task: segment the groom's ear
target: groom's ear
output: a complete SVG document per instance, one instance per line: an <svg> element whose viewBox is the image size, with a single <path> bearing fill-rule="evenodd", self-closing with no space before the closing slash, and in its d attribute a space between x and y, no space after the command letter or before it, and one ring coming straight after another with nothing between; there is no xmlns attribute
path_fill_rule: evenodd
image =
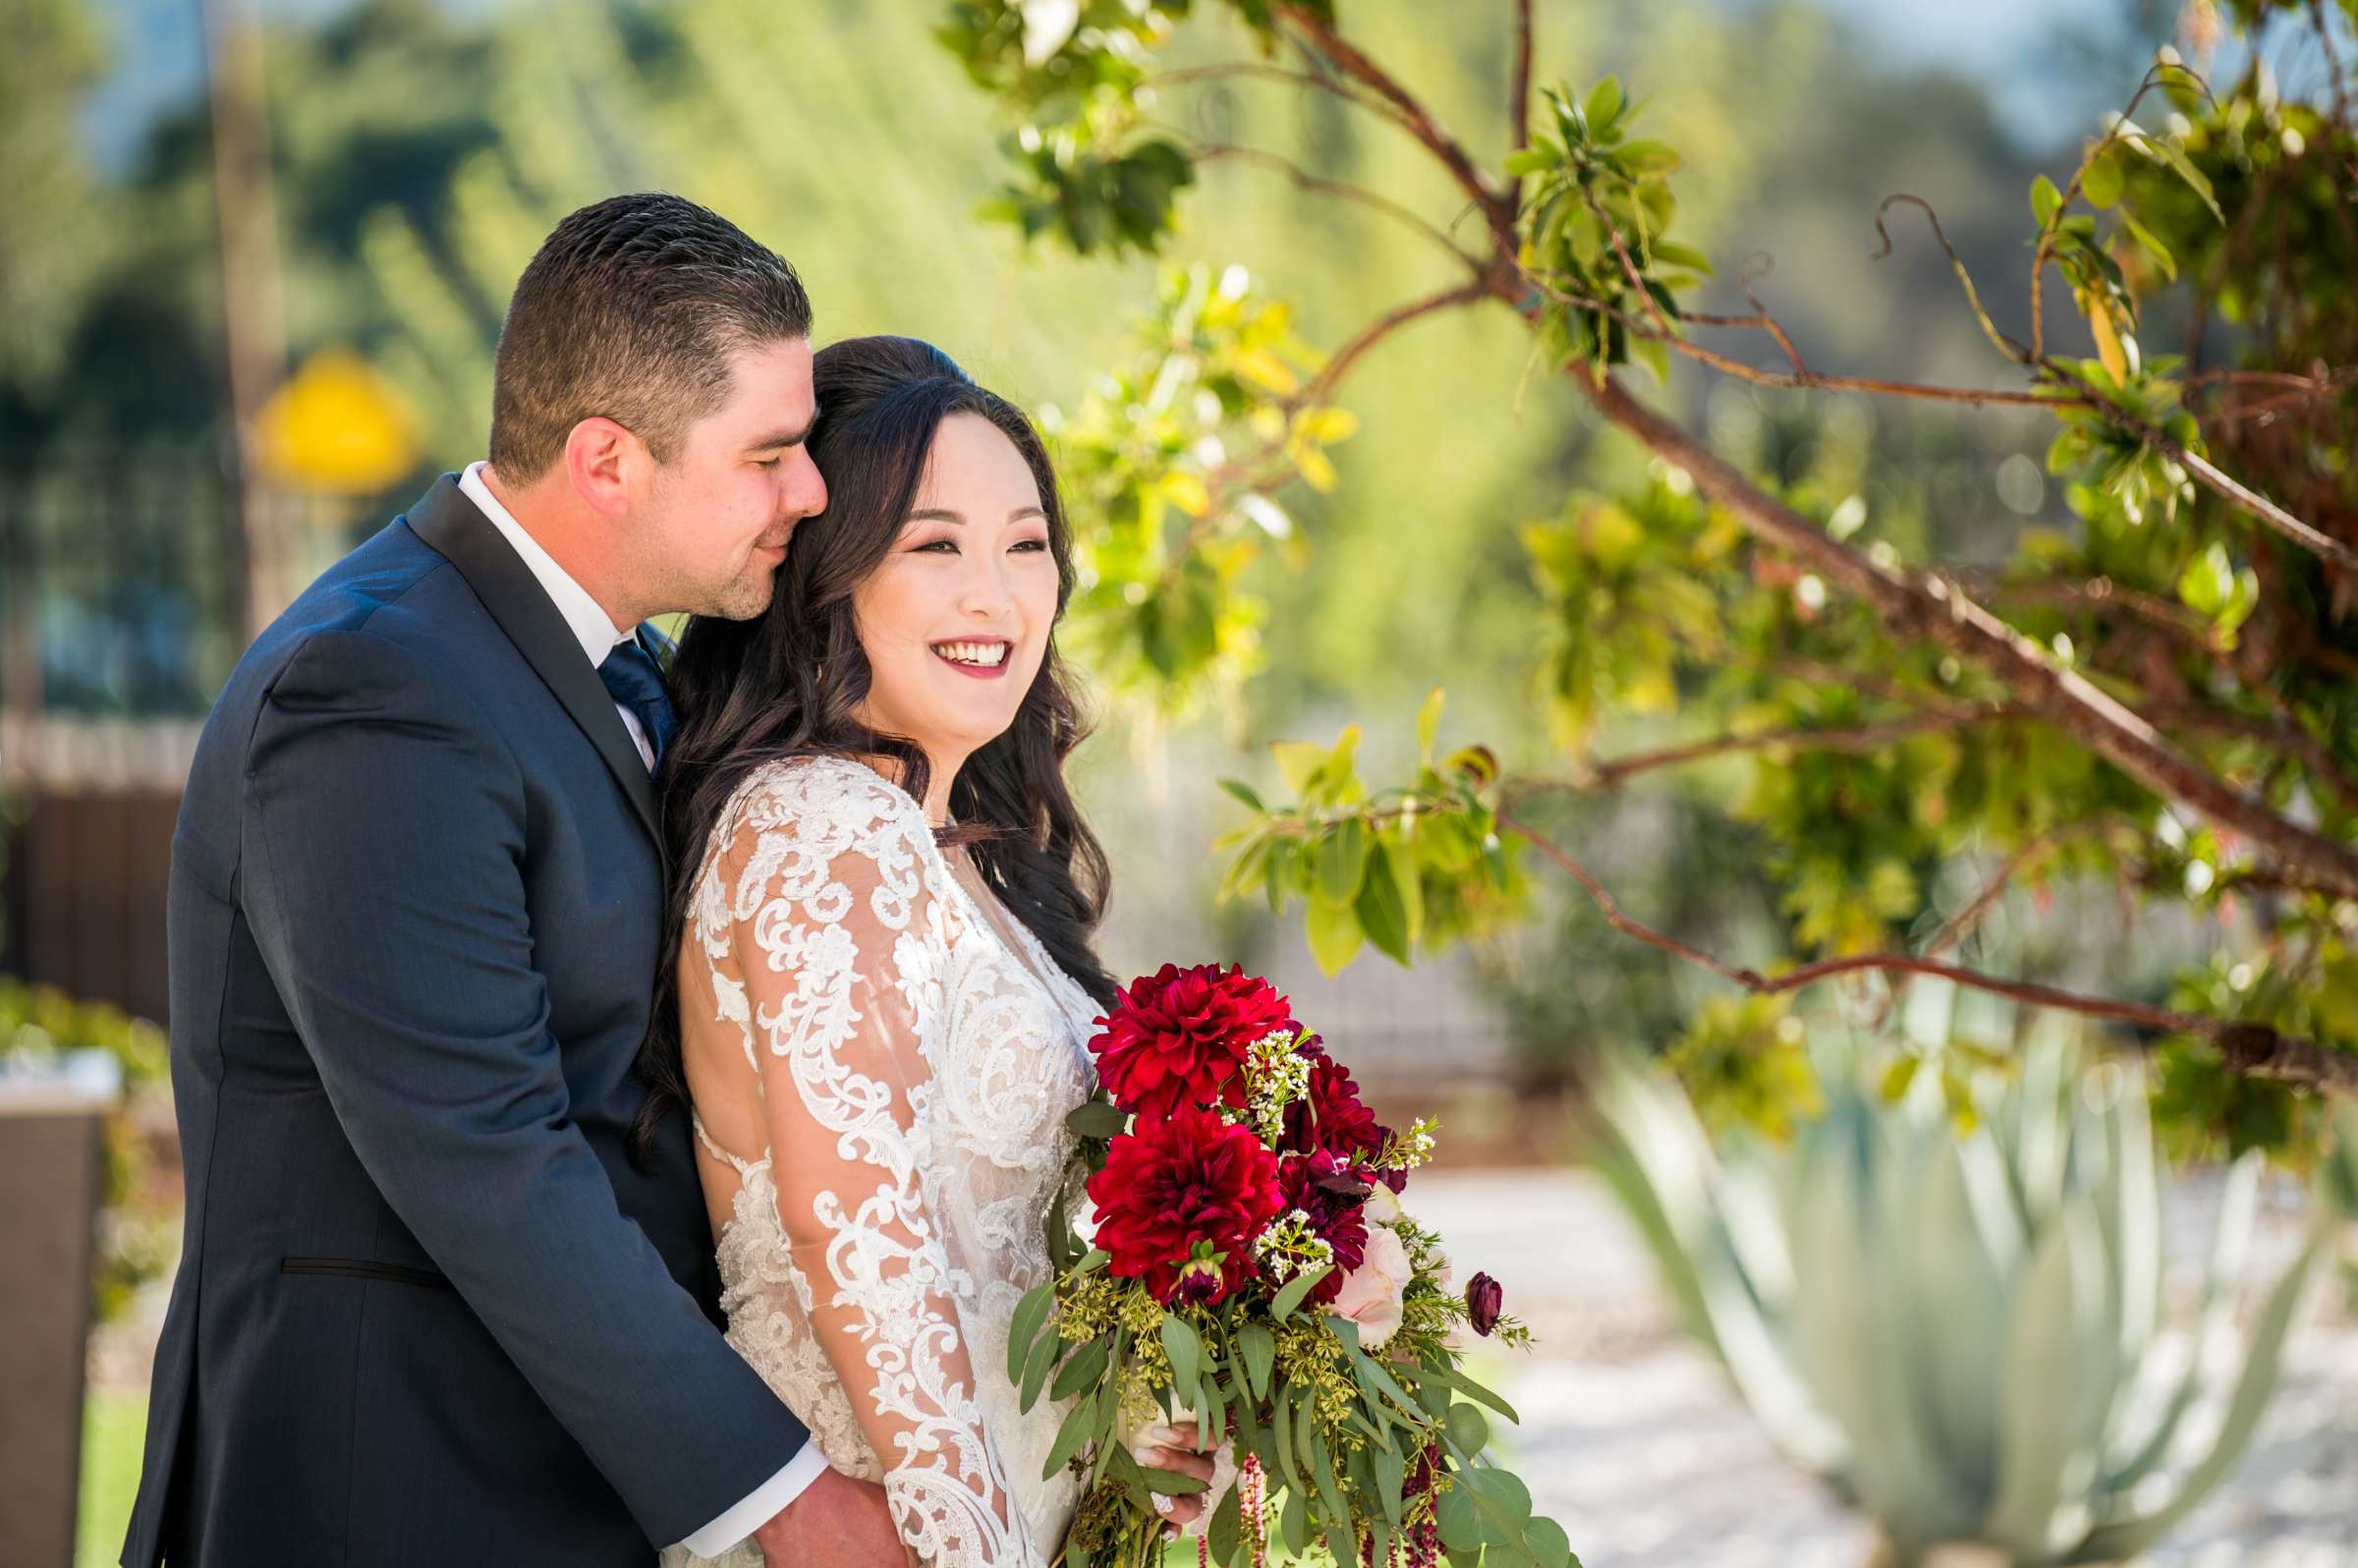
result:
<svg viewBox="0 0 2358 1568"><path fill-rule="evenodd" d="M639 437L620 423L600 415L579 420L568 434L563 461L573 490L584 503L603 515L620 517L633 510L650 476L653 458Z"/></svg>

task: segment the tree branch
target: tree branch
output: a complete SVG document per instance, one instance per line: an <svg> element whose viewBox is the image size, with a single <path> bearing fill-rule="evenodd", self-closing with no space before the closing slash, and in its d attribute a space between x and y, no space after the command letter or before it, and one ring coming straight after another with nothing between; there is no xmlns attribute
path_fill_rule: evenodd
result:
<svg viewBox="0 0 2358 1568"><path fill-rule="evenodd" d="M1492 293L1488 280L1478 280L1402 304L1368 325L1335 352L1318 373L1288 400L1289 407L1310 407L1328 400L1339 383L1366 354L1396 330L1430 313L1478 302Z"/></svg>
<svg viewBox="0 0 2358 1568"><path fill-rule="evenodd" d="M1294 71L1264 63L1240 61L1172 70L1150 77L1140 85L1151 86L1183 84L1240 77L1283 82L1322 91L1354 107L1378 116L1403 130L1413 129L1395 108L1355 91L1333 78L1314 72Z"/></svg>
<svg viewBox="0 0 2358 1568"><path fill-rule="evenodd" d="M1533 0L1515 0L1515 47L1510 103L1510 150L1523 150L1529 142L1529 117L1533 68Z"/></svg>
<svg viewBox="0 0 2358 1568"><path fill-rule="evenodd" d="M1962 713L1936 710L1886 722L1846 727L1789 726L1750 733L1730 734L1591 763L1580 776L1570 780L1533 781L1547 787L1601 791L1614 790L1629 778L1650 771L1728 755L1791 746L1807 751L1869 752L1929 731L1958 728L1966 724L2040 717L2030 708L1999 706Z"/></svg>
<svg viewBox="0 0 2358 1568"><path fill-rule="evenodd" d="M1614 929L1712 973L1757 994L1778 994L1850 973L1867 972L1931 976L2029 1004L2115 1022L2165 1035L2184 1035L2210 1041L2239 1071L2350 1097L2358 1097L2358 1055L2282 1034L2264 1024L2232 1022L2121 1000L2093 996L2033 982L2007 980L1932 958L1900 953L1876 953L1822 960L1770 978L1750 968L1732 965L1686 942L1624 915L1611 895L1587 868L1555 843L1502 809L1498 815L1499 827L1518 833L1582 886ZM2149 1049L2153 1040L2140 1037L2139 1046Z"/></svg>
<svg viewBox="0 0 2358 1568"><path fill-rule="evenodd" d="M2358 897L2358 855L2351 847L2301 826L2220 780L2173 748L2153 724L2069 668L2057 667L2040 645L1964 595L1955 585L1937 576L1909 576L1877 565L1764 490L1675 423L1640 403L1614 377L1593 377L1574 365L1572 376L1600 413L1666 461L1686 471L1701 489L1763 538L1815 565L1829 581L1873 604L1886 619L1979 665L2007 686L2018 701L2074 735L2140 783L2268 849L2278 860L2307 868L2342 897Z"/></svg>
<svg viewBox="0 0 2358 1568"><path fill-rule="evenodd" d="M1765 491L1681 427L1637 401L1616 378L1574 365L1569 372L1599 412L1665 460L1689 472L1700 487L1762 537L1818 566L1832 583L1868 600L1887 619L1971 660L2007 685L2021 703L2085 739L2086 745L2144 785L2251 841L2345 897L2358 897L2358 851L2292 821L2215 776L2172 747L2154 725L2070 669L2056 667L2043 648L1937 577L1914 578L1877 565ZM1488 290L1528 319L1536 312L1524 291L1510 202L1491 190L1460 146L1395 80L1317 17L1281 0L1278 10L1316 50L1347 75L1367 84L1408 117L1418 137L1488 215L1499 255L1486 276ZM2032 357L1995 327L1930 203L1904 193L1885 199L1875 221L1890 250L1882 213L1897 201L1922 207L1991 339L2019 364Z"/></svg>
<svg viewBox="0 0 2358 1568"><path fill-rule="evenodd" d="M1192 161L1209 161L1229 159L1271 168L1286 175L1299 188L1358 203L1397 221L1442 249L1453 259L1479 276L1484 264L1449 239L1447 235L1400 203L1366 188L1319 176L1278 154L1236 144L1195 140L1187 152Z"/></svg>
<svg viewBox="0 0 2358 1568"><path fill-rule="evenodd" d="M1471 200L1484 212L1497 247L1510 257L1516 250L1513 228L1514 196L1495 190L1461 145L1396 80L1319 18L1300 6L1280 0L1274 10L1294 27L1310 47L1352 80L1358 81L1401 112L1410 133L1436 157Z"/></svg>
<svg viewBox="0 0 2358 1568"><path fill-rule="evenodd" d="M2118 423L2184 467L2197 480L2236 509L2259 521L2283 537L2339 566L2358 572L2358 551L2325 533L2172 440L2146 421L2100 400L2092 405L2110 422Z"/></svg>

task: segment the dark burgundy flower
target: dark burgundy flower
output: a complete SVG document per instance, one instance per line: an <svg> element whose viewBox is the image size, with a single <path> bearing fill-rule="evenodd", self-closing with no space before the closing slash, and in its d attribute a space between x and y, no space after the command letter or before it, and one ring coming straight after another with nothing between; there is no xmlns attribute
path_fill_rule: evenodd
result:
<svg viewBox="0 0 2358 1568"><path fill-rule="evenodd" d="M1199 966L1184 971L1166 963L1154 976L1134 980L1090 1044L1101 1081L1115 1104L1126 1112L1166 1117L1183 1106L1217 1103L1240 1106L1246 1101L1242 1068L1252 1041L1293 1027L1286 998L1261 980L1232 967Z"/></svg>
<svg viewBox="0 0 2358 1568"><path fill-rule="evenodd" d="M1486 1272L1478 1272L1468 1283L1465 1294L1471 1324L1479 1335L1488 1336L1496 1325L1502 1309L1502 1286Z"/></svg>
<svg viewBox="0 0 2358 1568"><path fill-rule="evenodd" d="M1246 1126L1229 1124L1205 1109L1184 1109L1169 1118L1143 1116L1109 1144L1106 1165L1086 1183L1096 1212L1095 1244L1111 1254L1110 1272L1117 1277L1144 1278L1155 1299L1169 1304L1179 1293L1185 1273L1189 1301L1221 1301L1254 1275L1252 1242L1283 1205L1275 1157ZM1207 1280L1199 1243L1216 1255L1217 1279Z"/></svg>
<svg viewBox="0 0 2358 1568"><path fill-rule="evenodd" d="M1286 1209L1299 1209L1307 1215L1312 1229L1334 1251L1334 1267L1310 1291L1308 1300L1322 1305L1333 1301L1342 1286L1344 1274L1364 1262L1368 1232L1363 1207L1370 1184L1349 1172L1329 1153L1319 1150L1304 1155L1288 1155L1279 1161L1278 1179Z"/></svg>
<svg viewBox="0 0 2358 1568"><path fill-rule="evenodd" d="M1317 1048L1306 1096L1287 1107L1281 1148L1290 1152L1305 1153L1322 1148L1344 1163L1378 1152L1391 1135L1360 1097L1355 1080L1343 1065Z"/></svg>

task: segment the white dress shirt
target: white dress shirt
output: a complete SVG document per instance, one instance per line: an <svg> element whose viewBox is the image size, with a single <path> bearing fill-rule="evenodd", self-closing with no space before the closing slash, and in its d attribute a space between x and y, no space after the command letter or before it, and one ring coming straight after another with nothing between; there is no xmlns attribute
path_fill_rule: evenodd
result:
<svg viewBox="0 0 2358 1568"><path fill-rule="evenodd" d="M593 669L617 646L635 640L636 630L618 632L610 616L541 546L491 492L480 476L484 461L468 466L459 481L462 490L518 553L566 622ZM794 1500L827 1466L816 1444L807 1441L799 1453L759 1488L681 1542L699 1557L717 1557L732 1548ZM618 703L617 708L644 762L653 769L653 752L636 714Z"/></svg>

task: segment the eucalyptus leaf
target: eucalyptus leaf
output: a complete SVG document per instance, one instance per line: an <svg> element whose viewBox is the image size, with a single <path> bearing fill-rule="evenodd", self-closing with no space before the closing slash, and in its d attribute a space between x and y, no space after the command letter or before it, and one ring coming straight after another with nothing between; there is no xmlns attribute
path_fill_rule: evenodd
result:
<svg viewBox="0 0 2358 1568"><path fill-rule="evenodd" d="M1243 1362L1249 1390L1256 1399L1267 1398L1275 1352L1274 1336L1266 1326L1258 1322L1246 1322L1237 1332L1238 1352Z"/></svg>
<svg viewBox="0 0 2358 1568"><path fill-rule="evenodd" d="M1238 1558L1244 1540L1241 1500L1241 1487L1231 1485L1214 1509L1207 1534L1207 1541L1214 1561L1224 1565L1232 1563Z"/></svg>
<svg viewBox="0 0 2358 1568"><path fill-rule="evenodd" d="M1043 1282L1027 1293L1019 1302L1010 1321L1008 1349L1009 1381L1020 1381L1029 1352L1054 1306L1054 1284L1051 1280Z"/></svg>
<svg viewBox="0 0 2358 1568"><path fill-rule="evenodd" d="M1066 1342L1051 1329L1042 1331L1032 1346L1023 1371L1019 1387L1019 1408L1028 1412L1038 1401L1049 1375L1059 1363Z"/></svg>
<svg viewBox="0 0 2358 1568"><path fill-rule="evenodd" d="M1448 1411L1446 1426L1452 1441L1469 1454L1479 1454L1487 1447L1489 1439L1488 1424L1479 1408L1471 1404L1455 1404Z"/></svg>
<svg viewBox="0 0 2358 1568"><path fill-rule="evenodd" d="M1091 1438L1095 1425L1095 1400L1088 1399L1081 1402L1070 1411L1061 1425L1041 1472L1042 1481L1052 1479L1074 1458Z"/></svg>
<svg viewBox="0 0 2358 1568"><path fill-rule="evenodd" d="M1199 1382L1202 1358L1202 1343L1192 1326L1176 1314L1167 1314L1160 1324L1160 1340L1170 1363L1175 1389L1193 1389Z"/></svg>
<svg viewBox="0 0 2358 1568"><path fill-rule="evenodd" d="M1057 1372L1050 1386L1050 1399L1060 1402L1095 1387L1108 1366L1108 1350L1104 1340L1096 1340L1090 1343L1072 1357Z"/></svg>

